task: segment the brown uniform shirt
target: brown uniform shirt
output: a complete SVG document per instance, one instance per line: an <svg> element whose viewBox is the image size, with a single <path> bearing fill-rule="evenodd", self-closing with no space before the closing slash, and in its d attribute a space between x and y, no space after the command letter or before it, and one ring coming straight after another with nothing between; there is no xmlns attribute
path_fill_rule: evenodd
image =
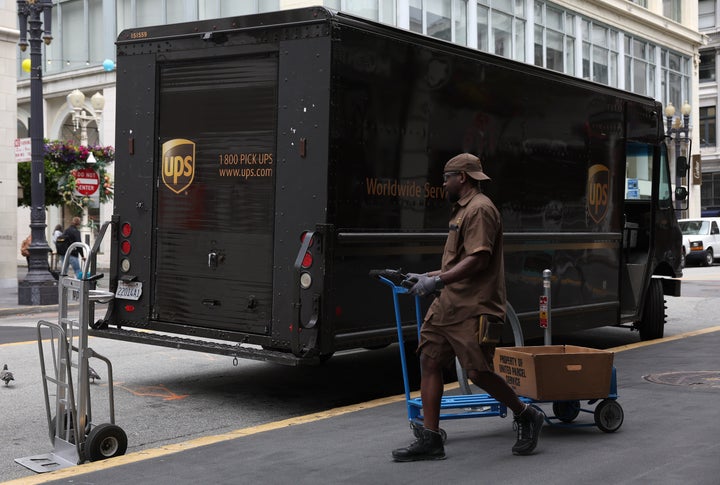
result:
<svg viewBox="0 0 720 485"><path fill-rule="evenodd" d="M432 318L433 325L451 325L484 314L493 315L501 319L505 319L506 303L506 295L504 273L502 221L499 212L490 199L482 193L476 192L465 197L454 204L442 260L442 272L448 271L469 255L486 252L490 255L488 266L482 271L470 277L454 283L446 285L429 309L426 321Z"/></svg>

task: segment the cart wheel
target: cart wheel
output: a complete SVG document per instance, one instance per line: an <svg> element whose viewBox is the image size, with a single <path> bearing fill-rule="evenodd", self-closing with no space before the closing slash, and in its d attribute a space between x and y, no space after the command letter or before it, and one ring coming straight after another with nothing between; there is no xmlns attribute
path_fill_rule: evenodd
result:
<svg viewBox="0 0 720 485"><path fill-rule="evenodd" d="M565 423L571 423L576 419L580 411L580 401L576 400L572 401L555 401L552 406L553 412L556 418Z"/></svg>
<svg viewBox="0 0 720 485"><path fill-rule="evenodd" d="M413 434L415 438L420 438L424 429L424 426L418 423L414 422L410 422L410 426L412 430ZM444 445L447 439L447 434L444 429L440 428L439 431L440 432L442 439Z"/></svg>
<svg viewBox="0 0 720 485"><path fill-rule="evenodd" d="M597 406L594 412L594 419L595 423L600 430L607 433L611 433L617 431L623 423L624 413L620 404L616 400L610 399L603 399Z"/></svg>
<svg viewBox="0 0 720 485"><path fill-rule="evenodd" d="M85 445L85 453L87 458L91 461L97 461L118 456L123 455L127 449L127 434L118 426L113 424L105 423L93 428L88 435Z"/></svg>

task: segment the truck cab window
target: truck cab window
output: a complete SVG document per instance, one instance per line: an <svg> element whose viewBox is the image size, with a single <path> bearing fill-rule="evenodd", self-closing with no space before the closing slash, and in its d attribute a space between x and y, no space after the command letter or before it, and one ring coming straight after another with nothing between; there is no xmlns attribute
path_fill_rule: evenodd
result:
<svg viewBox="0 0 720 485"><path fill-rule="evenodd" d="M652 195L653 146L651 145L635 142L629 142L627 145L627 159L625 182L625 200L650 200Z"/></svg>

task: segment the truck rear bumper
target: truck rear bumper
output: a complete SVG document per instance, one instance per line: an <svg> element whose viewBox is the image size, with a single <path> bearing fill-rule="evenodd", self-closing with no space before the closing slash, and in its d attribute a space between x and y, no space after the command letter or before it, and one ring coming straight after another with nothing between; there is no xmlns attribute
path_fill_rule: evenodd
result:
<svg viewBox="0 0 720 485"><path fill-rule="evenodd" d="M102 329L90 329L89 334L93 336L132 342L215 354L248 359L271 362L294 366L319 364L319 358L304 358L298 357L291 353L261 348L257 346L248 346L241 344L232 344L215 341L189 338L129 330L112 328L104 328Z"/></svg>

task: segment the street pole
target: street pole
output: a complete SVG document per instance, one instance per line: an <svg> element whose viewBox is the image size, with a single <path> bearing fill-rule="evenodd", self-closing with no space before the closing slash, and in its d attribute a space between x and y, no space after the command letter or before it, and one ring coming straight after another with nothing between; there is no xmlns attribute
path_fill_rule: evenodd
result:
<svg viewBox="0 0 720 485"><path fill-rule="evenodd" d="M684 203L688 196L687 189L682 186L682 179L686 176L688 171L691 152L691 140L689 135L690 129L690 119L691 107L686 101L681 108L681 115L675 119L676 110L672 103L668 103L665 109L665 113L667 121L667 126L666 135L674 140L674 161L673 165L675 169L675 212L678 219L682 218L686 203Z"/></svg>
<svg viewBox="0 0 720 485"><path fill-rule="evenodd" d="M50 43L52 39L50 35L52 0L17 0L20 31L19 47L23 51L27 49L29 35L31 70L31 117L30 124L31 150L31 221L30 225L32 241L29 247L28 270L26 278L18 283L18 304L23 305L46 305L58 303L57 282L49 271L48 255L51 250L45 236L46 221L45 208L45 185L43 139L44 124L43 115L42 63L41 42ZM43 32L43 20L39 17L43 13L45 30Z"/></svg>

